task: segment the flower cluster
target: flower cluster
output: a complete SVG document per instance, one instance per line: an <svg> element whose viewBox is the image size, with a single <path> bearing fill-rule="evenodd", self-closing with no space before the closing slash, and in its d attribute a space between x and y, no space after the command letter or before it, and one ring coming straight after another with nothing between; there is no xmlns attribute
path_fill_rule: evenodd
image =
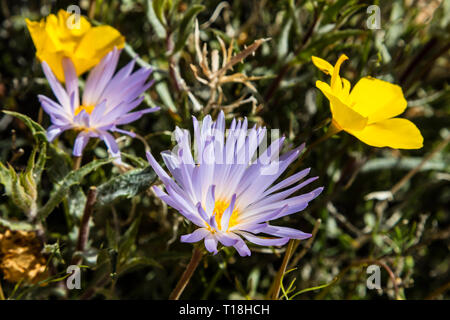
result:
<svg viewBox="0 0 450 320"><path fill-rule="evenodd" d="M318 178L307 178L309 168L282 179L280 177L302 152L304 145L282 153L285 137L278 138L265 149L260 146L268 130L264 127L248 128L248 120L233 119L227 131L224 111L220 111L215 121L207 114L201 122L193 117L195 143L191 144L189 131L176 127L175 134L177 145L174 152L162 152L162 158L171 176L161 166L151 153L147 152L148 161L165 188L154 186L153 190L158 197L195 225L193 232L181 237L181 241L191 243L202 241L209 252L216 254L220 245L234 247L241 256L249 256L251 252L246 242L264 246L282 246L292 239L306 239L312 235L293 228L270 224L276 220L303 210L322 192L323 186L298 195L300 190ZM144 114L157 111L159 107L133 111L144 100L143 95L154 82L148 80L153 70L144 67L134 72L135 59L116 72L121 51L125 41L120 32L109 26L93 26L82 16L78 28L68 28L69 14L63 10L38 22L26 21L37 51L36 55L57 100L39 94L39 100L43 109L49 116L52 124L47 131L47 140L52 141L66 130L75 130L78 134L74 142L73 155L80 158L90 138L98 138L104 141L116 164L121 162L120 149L112 133L122 133L135 138L135 133L118 128L141 118ZM345 130L370 146L413 149L422 147L423 139L417 127L408 120L395 117L404 111L407 103L399 86L380 80L368 77L361 79L352 89L349 81L339 75L341 64L348 58L343 54L334 66L319 57L312 57L313 63L322 71L331 77L330 84L318 80L316 84L330 102L333 133ZM241 60L255 51L265 40L259 40L236 56L232 56L232 46L227 50L220 39L223 56L222 66L219 70L219 55L217 50L213 51L211 69L208 67L206 46L201 52L199 42L199 31L197 25L195 35L196 49L201 70L207 79L201 78L197 67L191 65L197 80L210 86L212 93L221 95L220 85L229 82L241 82L253 89L252 79L238 72L228 77L224 74ZM79 89L79 76L91 69L81 93ZM205 114L217 104L210 103L204 108Z"/></svg>

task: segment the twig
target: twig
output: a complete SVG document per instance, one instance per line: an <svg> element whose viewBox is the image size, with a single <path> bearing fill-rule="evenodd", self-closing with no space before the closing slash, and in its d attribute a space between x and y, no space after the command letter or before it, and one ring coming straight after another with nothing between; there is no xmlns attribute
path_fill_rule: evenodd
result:
<svg viewBox="0 0 450 320"><path fill-rule="evenodd" d="M231 7L230 6L229 3L225 1L223 1L219 3L211 16L208 21L199 26L201 27L199 28L206 29L211 25L211 24L215 22L215 21L221 13L222 9Z"/></svg>
<svg viewBox="0 0 450 320"><path fill-rule="evenodd" d="M5 295L4 295L1 283L1 280L0 283L0 300L6 300Z"/></svg>
<svg viewBox="0 0 450 320"><path fill-rule="evenodd" d="M289 269L290 269L295 265L297 265L298 261L309 251L320 227L321 223L321 219L317 219L312 232L312 236L308 239L304 247L301 252L298 253L293 259L289 265ZM297 245L294 249L293 251L294 253L297 247L300 243L297 239L296 243Z"/></svg>
<svg viewBox="0 0 450 320"><path fill-rule="evenodd" d="M193 253L191 259L184 272L177 284L175 288L172 292L169 297L169 300L179 300L180 297L192 276L203 256L203 255L202 251L198 248L194 248Z"/></svg>
<svg viewBox="0 0 450 320"><path fill-rule="evenodd" d="M434 291L424 299L427 300L432 300L436 299L439 295L443 294L444 292L450 289L450 281L448 282Z"/></svg>
<svg viewBox="0 0 450 320"><path fill-rule="evenodd" d="M419 172L422 167L438 153L445 148L450 141L450 134L437 146L420 162L418 166L417 166L411 170L398 182L389 190L392 196L396 193L418 172ZM383 215L383 213L387 206L389 198L378 203L375 207L375 211L378 217L378 224L381 223L381 219Z"/></svg>
<svg viewBox="0 0 450 320"><path fill-rule="evenodd" d="M419 165L410 171L397 183L390 190L392 194L394 194L410 179L424 166L426 162L427 162L439 152L445 148L446 146L450 141L450 134L449 134L446 139L445 139L434 149L421 161Z"/></svg>
<svg viewBox="0 0 450 320"><path fill-rule="evenodd" d="M82 260L82 256L76 256L76 253L80 253L84 252L88 240L89 234L89 224L90 218L92 214L96 200L97 194L97 190L95 186L91 186L89 190L84 211L81 222L79 232L77 244L75 253L72 259L72 265L76 265L80 264Z"/></svg>
<svg viewBox="0 0 450 320"><path fill-rule="evenodd" d="M380 266L385 269L388 273L390 278L393 283L395 294L396 299L399 299L398 291L398 287L396 281L396 276L388 265L382 261L381 260L373 259L367 258L369 259L364 259L356 261L352 263L341 271L336 277L338 279L333 284L328 287L318 295L317 295L315 299L319 300L321 299L328 293L332 286L336 284L348 271L354 267L358 267L362 265L371 264L376 264Z"/></svg>
<svg viewBox="0 0 450 320"><path fill-rule="evenodd" d="M96 10L96 2L98 1L94 0L90 0L88 11L88 15L89 19L94 19Z"/></svg>
<svg viewBox="0 0 450 320"><path fill-rule="evenodd" d="M330 213L339 221L352 232L357 236L360 237L364 235L365 234L361 231L350 222L343 214L339 213L332 203L331 201L327 203L327 208Z"/></svg>

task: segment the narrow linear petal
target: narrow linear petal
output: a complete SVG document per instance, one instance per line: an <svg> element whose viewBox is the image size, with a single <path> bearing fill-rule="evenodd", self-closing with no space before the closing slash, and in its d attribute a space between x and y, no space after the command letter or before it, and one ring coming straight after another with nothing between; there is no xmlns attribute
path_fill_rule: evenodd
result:
<svg viewBox="0 0 450 320"><path fill-rule="evenodd" d="M181 236L181 242L190 243L198 242L199 241L204 239L210 232L206 229L204 228L200 228L189 234Z"/></svg>

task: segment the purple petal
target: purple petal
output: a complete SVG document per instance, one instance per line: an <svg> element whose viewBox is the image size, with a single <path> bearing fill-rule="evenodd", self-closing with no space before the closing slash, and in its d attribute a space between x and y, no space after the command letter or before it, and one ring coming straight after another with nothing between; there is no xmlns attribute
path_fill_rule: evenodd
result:
<svg viewBox="0 0 450 320"><path fill-rule="evenodd" d="M286 227L276 226L266 225L266 227L259 232L261 232L275 236L282 237L286 237L292 239L297 239L301 240L309 238L313 235L303 232L299 230L291 228Z"/></svg>
<svg viewBox="0 0 450 320"><path fill-rule="evenodd" d="M230 204L223 214L221 220L221 226L222 230L227 230L228 228L230 219L235 206L236 198L236 194L233 194Z"/></svg>
<svg viewBox="0 0 450 320"><path fill-rule="evenodd" d="M64 72L66 87L67 92L69 96L73 97L73 105L71 102L71 109L73 115L75 111L79 106L79 98L78 77L74 65L70 59L71 58L64 57L62 60L62 64Z"/></svg>
<svg viewBox="0 0 450 320"><path fill-rule="evenodd" d="M70 103L69 96L60 83L56 78L48 65L44 60L42 64L43 71L47 79L52 90L62 107L69 113L71 112L70 107Z"/></svg>
<svg viewBox="0 0 450 320"><path fill-rule="evenodd" d="M289 241L289 238L272 238L270 239L258 237L246 232L238 232L243 236L249 241L258 245L265 246L281 246L285 244Z"/></svg>
<svg viewBox="0 0 450 320"><path fill-rule="evenodd" d="M121 159L120 152L117 142L116 142L114 137L109 133L105 131L101 131L99 135L105 143L110 154L112 158L115 158L115 161L120 163Z"/></svg>
<svg viewBox="0 0 450 320"><path fill-rule="evenodd" d="M219 242L223 244L225 246L234 246L238 241L238 240L229 235L227 234L229 233L216 232L215 235Z"/></svg>
<svg viewBox="0 0 450 320"><path fill-rule="evenodd" d="M209 234L205 237L204 241L205 247L207 250L215 255L218 251L217 250L217 240L210 234Z"/></svg>
<svg viewBox="0 0 450 320"><path fill-rule="evenodd" d="M57 137L64 131L69 129L71 127L69 126L61 126L51 125L47 130L46 134L47 138L48 141L51 142Z"/></svg>
<svg viewBox="0 0 450 320"><path fill-rule="evenodd" d="M82 152L87 144L91 136L92 135L88 132L82 131L84 132L79 133L76 139L75 140L73 152L74 157L75 156L81 156L82 154Z"/></svg>
<svg viewBox="0 0 450 320"><path fill-rule="evenodd" d="M138 119L143 115L147 113L151 113L160 110L160 107L154 107L156 108L151 108L145 109L141 111L137 111L135 112L129 113L123 116L118 118L115 122L116 125L120 125L127 124L134 121Z"/></svg>
<svg viewBox="0 0 450 320"><path fill-rule="evenodd" d="M192 233L186 235L182 235L180 241L183 242L188 243L192 243L197 242L205 238L210 233L207 229L203 228L198 228L200 229L197 229Z"/></svg>

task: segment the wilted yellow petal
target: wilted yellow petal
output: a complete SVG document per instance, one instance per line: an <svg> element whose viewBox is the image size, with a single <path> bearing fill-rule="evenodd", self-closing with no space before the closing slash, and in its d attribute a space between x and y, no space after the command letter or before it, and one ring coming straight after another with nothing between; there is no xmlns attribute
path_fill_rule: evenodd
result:
<svg viewBox="0 0 450 320"><path fill-rule="evenodd" d="M368 125L362 131L348 131L353 135L366 144L376 147L389 147L397 149L420 149L423 145L423 138L418 128L410 121L406 119L396 118L383 120L382 121Z"/></svg>
<svg viewBox="0 0 450 320"><path fill-rule="evenodd" d="M34 232L16 231L11 231L7 229L4 234L0 233L0 270L5 280L15 283L22 281L26 283L35 283L48 277L48 272L46 266L46 258L41 254L42 246L41 242Z"/></svg>
<svg viewBox="0 0 450 320"><path fill-rule="evenodd" d="M361 115L352 109L348 106L337 96L332 91L329 85L324 82L320 81L316 81L316 85L324 94L330 102L330 107L332 114L333 120L344 130L362 130L366 126L367 122L367 118Z"/></svg>
<svg viewBox="0 0 450 320"><path fill-rule="evenodd" d="M407 102L404 97L401 87L388 82L370 77L364 77L354 87L350 94L350 100L355 103L353 107L355 111L368 118L368 123L374 123L383 120L395 117L403 112L407 106Z"/></svg>
<svg viewBox="0 0 450 320"><path fill-rule="evenodd" d="M312 56L312 60L313 64L323 72L329 75L332 75L333 73L334 68L330 63L325 60L315 56Z"/></svg>

